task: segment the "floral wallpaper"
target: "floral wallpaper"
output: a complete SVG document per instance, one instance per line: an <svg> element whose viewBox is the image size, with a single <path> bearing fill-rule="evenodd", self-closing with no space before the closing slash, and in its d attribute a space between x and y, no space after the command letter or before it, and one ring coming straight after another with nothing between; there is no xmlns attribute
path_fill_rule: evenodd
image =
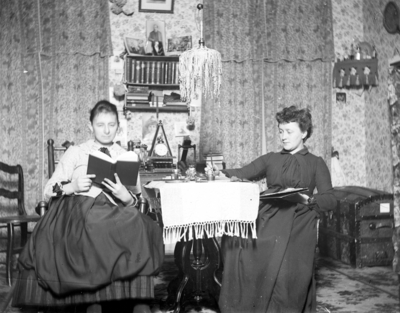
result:
<svg viewBox="0 0 400 313"><path fill-rule="evenodd" d="M364 94L360 95L360 91L355 89L341 89L337 88L333 89L332 100L332 145L335 150L339 152L339 159L340 165L344 174L346 185L353 185L366 186L366 164L365 109L365 105ZM363 17L362 12L363 0L332 0L333 22L334 43L336 59L341 58L348 53L353 42L363 41ZM346 103L336 102L336 92L346 93Z"/></svg>
<svg viewBox="0 0 400 313"><path fill-rule="evenodd" d="M364 23L364 32L365 40L374 44L378 52L380 85L371 92L366 95L366 140L367 186L392 192L393 184L392 164L391 155L391 138L389 111L389 105L387 100L389 71L388 62L395 54L399 55L400 46L399 42L400 34L389 34L383 26L383 12L388 1L386 0L366 0L363 7ZM395 0L397 6L400 6L400 0Z"/></svg>
<svg viewBox="0 0 400 313"><path fill-rule="evenodd" d="M122 83L123 73L123 61L119 56L124 50L124 37L128 36L145 39L146 35L146 21L150 20L161 21L165 23L165 29L166 39L170 38L190 35L192 38L192 43L194 47L200 38L200 31L198 11L196 7L198 2L186 0L174 0L174 14L146 13L139 12L139 7L138 0L128 0L128 5L135 10L131 17L123 13L119 14L115 14L111 12L112 3L110 1L110 18L113 49L113 56L110 60L110 99L122 112L123 106L123 99L117 99L113 94L114 86ZM175 137L175 128L178 123L186 122L188 115L187 113L160 113L159 120L162 120L164 128L173 156L178 156L178 144L182 144L183 137ZM127 141L139 138L142 139L144 123L152 116L155 118L155 114L150 113L132 112L128 120L122 121L124 126L126 122L125 136ZM191 107L191 114L195 119L195 129L188 132L193 144L197 144L197 160L199 156L199 130L201 114L201 107ZM188 153L188 159L193 159L192 150ZM121 114L121 120L125 119L125 115Z"/></svg>

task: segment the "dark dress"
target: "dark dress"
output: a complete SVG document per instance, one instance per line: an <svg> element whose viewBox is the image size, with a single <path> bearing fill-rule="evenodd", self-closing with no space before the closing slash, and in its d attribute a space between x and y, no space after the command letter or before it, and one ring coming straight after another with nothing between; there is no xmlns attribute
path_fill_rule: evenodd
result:
<svg viewBox="0 0 400 313"><path fill-rule="evenodd" d="M135 207L124 207L120 202L115 205L102 193L95 198L79 195L54 198L48 211L37 225L19 258L20 275L16 287L13 305L18 306L32 305L37 306L63 306L72 304L97 302L120 299L154 298L152 275L156 274L162 263L164 255L163 251L162 230L153 220L139 212Z"/></svg>
<svg viewBox="0 0 400 313"><path fill-rule="evenodd" d="M290 187L309 187L307 194L311 196L316 186L318 193L313 196L317 204L307 205L286 201L281 199L264 201L261 205L257 221L257 239L244 242L236 238L224 237L222 243L224 266L222 287L219 302L221 311L226 313L241 312L280 312L284 313L293 312L315 312L316 305L315 281L313 276L314 266L314 256L317 240L317 221L320 210L326 210L334 208L336 204L336 199L332 193L332 188L329 170L322 158L313 155L305 148L293 155L284 151L277 153L269 153L258 158L243 168L222 171L229 177L236 176L240 178L253 179L266 177L268 188L278 190Z"/></svg>

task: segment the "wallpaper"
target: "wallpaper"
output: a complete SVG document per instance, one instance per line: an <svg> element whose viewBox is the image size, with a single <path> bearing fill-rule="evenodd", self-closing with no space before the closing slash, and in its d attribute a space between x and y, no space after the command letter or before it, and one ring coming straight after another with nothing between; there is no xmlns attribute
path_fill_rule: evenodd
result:
<svg viewBox="0 0 400 313"><path fill-rule="evenodd" d="M383 26L383 17L382 13L388 1L386 0L366 0L363 7L364 21L364 32L366 41L374 43L377 47L379 63L379 76L381 84L372 92L367 95L366 100L366 143L367 185L377 189L386 190L392 192L392 182L393 178L392 173L391 147L389 113L389 105L387 97L388 91L388 81L389 73L388 60L392 58L395 54L399 55L400 43L400 37L399 33L393 34L389 34ZM396 4L400 7L400 0L395 0Z"/></svg>
<svg viewBox="0 0 400 313"><path fill-rule="evenodd" d="M116 99L113 94L114 86L121 84L123 75L123 61L119 56L124 50L124 36L146 39L146 21L160 21L165 23L165 35L167 39L170 38L184 36L192 36L192 43L194 47L197 44L200 37L199 15L196 6L198 2L186 0L174 0L174 14L144 13L138 11L139 5L138 0L129 0L128 3L134 10L133 15L129 16L122 13L117 15L110 11L110 16L113 50L114 57L110 58L110 99L122 112L123 104L123 99ZM176 129L181 123L185 123L188 116L186 112L180 113L160 113L158 120L162 121L163 125L173 156L177 156L178 152L178 144L182 144L183 136L175 137ZM122 125L126 124L123 136L125 136L127 141L137 139L142 139L145 132L146 121L157 119L155 113L142 113L132 112L127 120L121 113ZM191 114L195 119L195 129L187 132L193 144L197 144L198 150L201 107L192 107ZM189 159L193 159L192 150L188 154ZM197 150L197 159L199 154Z"/></svg>
<svg viewBox="0 0 400 313"><path fill-rule="evenodd" d="M360 90L343 88L344 89L333 89L332 110L332 146L339 154L339 162L345 178L345 185L353 185L366 186L366 166L365 161L366 157L365 118L365 106L364 93L360 95ZM363 0L332 0L334 44L336 58L341 58L348 53L353 42L363 41L363 27L362 6ZM346 93L346 102L336 102L336 92Z"/></svg>

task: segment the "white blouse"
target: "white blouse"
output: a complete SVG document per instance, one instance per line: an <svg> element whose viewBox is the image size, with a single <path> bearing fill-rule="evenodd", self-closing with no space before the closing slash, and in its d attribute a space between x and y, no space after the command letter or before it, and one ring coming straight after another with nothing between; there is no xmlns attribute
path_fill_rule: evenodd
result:
<svg viewBox="0 0 400 313"><path fill-rule="evenodd" d="M79 177L86 175L88 163L89 153L96 151L103 147L92 139L79 145L69 147L60 159L52 176L47 183L44 189L44 197L47 202L52 197L54 184L66 181L71 181ZM115 159L120 155L126 152L126 150L114 142L113 146L107 147L112 158ZM102 191L100 187L92 186L88 192L76 193L76 194L88 196L96 198ZM138 177L136 186L126 186L135 194L141 193L140 175ZM113 202L111 198L105 193L106 196Z"/></svg>

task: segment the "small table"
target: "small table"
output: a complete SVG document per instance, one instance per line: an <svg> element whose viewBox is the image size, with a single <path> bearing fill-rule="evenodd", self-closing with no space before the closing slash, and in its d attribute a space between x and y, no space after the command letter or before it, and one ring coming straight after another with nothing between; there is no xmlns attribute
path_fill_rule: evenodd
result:
<svg viewBox="0 0 400 313"><path fill-rule="evenodd" d="M164 227L164 243L176 243L174 254L176 264L179 271L177 277L171 281L168 287L168 295L167 304L169 308L174 308L174 312L178 313L182 307L192 306L196 307L200 306L217 307L218 298L221 285L222 271L222 259L219 245L216 238L225 235L256 238L255 224L258 212L259 196L259 188L257 184L240 182L233 182L217 179L216 181L202 182L192 182L154 181L148 184L145 188L154 188L159 190L161 198L161 204Z"/></svg>

